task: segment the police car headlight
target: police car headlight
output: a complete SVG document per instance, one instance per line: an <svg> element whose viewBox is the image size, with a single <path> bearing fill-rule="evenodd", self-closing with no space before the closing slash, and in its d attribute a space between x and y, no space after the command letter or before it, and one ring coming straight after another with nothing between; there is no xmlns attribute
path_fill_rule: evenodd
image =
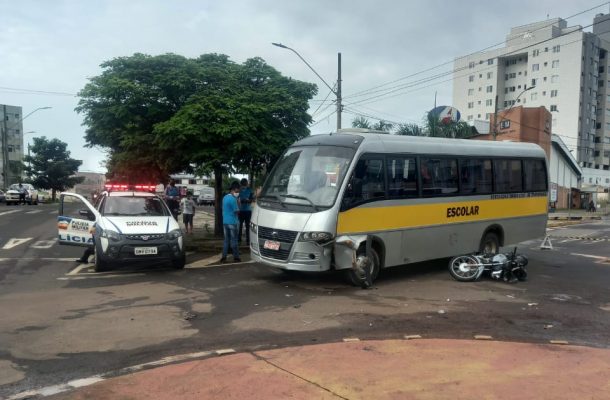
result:
<svg viewBox="0 0 610 400"><path fill-rule="evenodd" d="M256 234L257 232L257 225L253 223L250 223L250 228L251 232L252 232Z"/></svg>
<svg viewBox="0 0 610 400"><path fill-rule="evenodd" d="M105 230L101 230L100 236L104 238L106 238L113 241L120 241L121 239L121 235L117 232L112 230L104 229Z"/></svg>
<svg viewBox="0 0 610 400"><path fill-rule="evenodd" d="M175 240L181 237L182 235L182 234L181 230L178 229L170 231L167 235L167 238L170 240Z"/></svg>
<svg viewBox="0 0 610 400"><path fill-rule="evenodd" d="M330 233L326 232L303 232L300 236L300 241L312 241L320 243L326 242L332 239L333 237L334 236Z"/></svg>

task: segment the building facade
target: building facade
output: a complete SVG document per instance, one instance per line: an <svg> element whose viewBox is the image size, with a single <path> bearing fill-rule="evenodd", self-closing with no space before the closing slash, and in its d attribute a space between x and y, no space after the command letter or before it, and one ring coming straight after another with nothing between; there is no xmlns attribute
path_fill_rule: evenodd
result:
<svg viewBox="0 0 610 400"><path fill-rule="evenodd" d="M0 188L7 188L10 184L17 183L22 179L22 171L20 167L24 155L23 142L22 108L20 106L0 105L0 115L2 119L0 123Z"/></svg>
<svg viewBox="0 0 610 400"><path fill-rule="evenodd" d="M598 15L594 20L593 32L584 32L581 26L568 27L565 20L557 18L512 28L506 39L504 47L489 51L476 53L455 60L455 70L453 82L453 105L459 109L468 122L479 119L492 120L495 113L522 105L528 107L545 107L550 111L552 132L559 136L578 161L586 177L588 169L600 170L610 175L610 157L605 157L606 141L610 145L610 103L608 87L608 59L607 52L610 48L610 15ZM491 126L492 132L500 129L499 122Z"/></svg>

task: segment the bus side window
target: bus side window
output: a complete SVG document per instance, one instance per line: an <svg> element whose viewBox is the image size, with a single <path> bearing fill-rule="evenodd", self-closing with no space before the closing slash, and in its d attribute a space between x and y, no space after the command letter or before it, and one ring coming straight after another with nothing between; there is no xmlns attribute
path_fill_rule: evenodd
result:
<svg viewBox="0 0 610 400"><path fill-rule="evenodd" d="M420 167L420 172L422 179L422 194L425 196L442 196L458 192L458 184L457 159L448 159L442 158L438 159L426 158L421 158Z"/></svg>
<svg viewBox="0 0 610 400"><path fill-rule="evenodd" d="M388 158L387 169L389 186L388 193L390 198L406 198L417 197L418 195L416 167L416 163L415 158L407 157L404 158L400 157L393 158Z"/></svg>
<svg viewBox="0 0 610 400"><path fill-rule="evenodd" d="M494 160L494 170L496 186L496 192L501 193L519 192L523 190L521 160L509 159L500 159L498 160Z"/></svg>
<svg viewBox="0 0 610 400"><path fill-rule="evenodd" d="M545 161L540 159L541 160L524 160L525 190L528 191L547 191L547 185L546 166Z"/></svg>
<svg viewBox="0 0 610 400"><path fill-rule="evenodd" d="M491 160L485 159L464 159L460 161L460 174L461 192L464 194L487 194L492 192L492 175Z"/></svg>
<svg viewBox="0 0 610 400"><path fill-rule="evenodd" d="M383 159L360 159L356 165L343 199L343 206L346 207L360 203L385 197L385 184L383 164Z"/></svg>

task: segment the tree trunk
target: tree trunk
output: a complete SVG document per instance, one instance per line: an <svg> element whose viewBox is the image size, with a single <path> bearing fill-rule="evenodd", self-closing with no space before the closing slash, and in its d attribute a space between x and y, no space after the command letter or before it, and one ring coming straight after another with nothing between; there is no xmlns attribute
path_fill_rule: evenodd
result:
<svg viewBox="0 0 610 400"><path fill-rule="evenodd" d="M223 237L222 209L223 189L222 170L221 166L214 167L215 189L215 216L214 235L218 237Z"/></svg>

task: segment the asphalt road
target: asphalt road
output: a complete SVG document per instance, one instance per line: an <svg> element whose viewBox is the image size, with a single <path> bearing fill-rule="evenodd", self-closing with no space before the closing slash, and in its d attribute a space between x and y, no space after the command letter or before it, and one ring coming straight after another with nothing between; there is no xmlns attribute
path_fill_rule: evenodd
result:
<svg viewBox="0 0 610 400"><path fill-rule="evenodd" d="M490 335L499 340L545 343L551 340L566 340L573 344L610 348L610 220L551 230L553 250L539 250L541 240L521 244L519 249L529 257L529 281L509 284L484 278L478 282L460 283L451 278L443 260L385 270L371 291L348 286L340 274L286 275L255 264L228 265L210 268L187 268L180 272L165 268L129 268L98 274L73 261L83 252L77 248L56 245L56 213L53 205L9 207L0 204L0 398L25 391L104 373L178 354L228 348L238 351L337 341L347 337L358 337L362 339L397 338L412 334L435 338L472 338L475 334Z"/></svg>

